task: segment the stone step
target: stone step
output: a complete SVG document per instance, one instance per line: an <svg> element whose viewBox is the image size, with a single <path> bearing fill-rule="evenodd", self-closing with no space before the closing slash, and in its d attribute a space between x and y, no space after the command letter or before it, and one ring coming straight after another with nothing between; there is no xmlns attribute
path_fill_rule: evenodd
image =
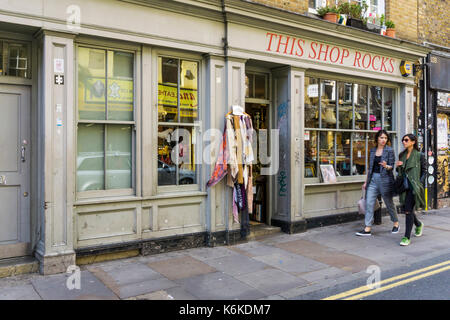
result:
<svg viewBox="0 0 450 320"><path fill-rule="evenodd" d="M5 259L0 259L0 278L2 278L19 275L21 274L36 273L39 271L39 261L33 257L28 256L26 257L11 258Z"/></svg>
<svg viewBox="0 0 450 320"><path fill-rule="evenodd" d="M247 240L255 240L263 238L269 236L282 233L281 228L279 227L271 226L261 223L257 224L255 223L251 223L250 229L250 233L247 237Z"/></svg>

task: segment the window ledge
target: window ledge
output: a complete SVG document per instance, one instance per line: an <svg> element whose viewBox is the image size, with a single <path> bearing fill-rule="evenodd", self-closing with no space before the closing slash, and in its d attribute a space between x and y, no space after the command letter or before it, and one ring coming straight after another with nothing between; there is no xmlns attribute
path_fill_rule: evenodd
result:
<svg viewBox="0 0 450 320"><path fill-rule="evenodd" d="M335 183L325 183L321 182L317 183L308 183L304 184L305 187L322 186L342 185L346 184L363 183L366 181L364 180L350 180L348 181L339 181Z"/></svg>
<svg viewBox="0 0 450 320"><path fill-rule="evenodd" d="M130 196L116 197L108 197L100 198L92 199L94 198L88 199L80 199L75 202L74 206L92 205L99 204L106 204L124 202L142 201L155 200L175 198L190 197L202 196L207 197L207 192L196 191L194 192L174 192L161 194L153 196L145 197Z"/></svg>

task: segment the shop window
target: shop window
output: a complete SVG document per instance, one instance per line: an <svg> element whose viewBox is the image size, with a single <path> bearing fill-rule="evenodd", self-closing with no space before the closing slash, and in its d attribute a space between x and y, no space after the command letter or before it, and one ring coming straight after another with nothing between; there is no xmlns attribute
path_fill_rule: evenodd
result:
<svg viewBox="0 0 450 320"><path fill-rule="evenodd" d="M193 184L197 184L197 167L195 163L196 145L196 139L199 127L198 86L198 71L199 67L198 62L168 57L158 57L158 155L157 166L159 186Z"/></svg>
<svg viewBox="0 0 450 320"><path fill-rule="evenodd" d="M245 77L246 95L245 94L246 99L256 99L267 100L269 99L268 92L268 79L267 75L263 74L253 73L246 73Z"/></svg>
<svg viewBox="0 0 450 320"><path fill-rule="evenodd" d="M77 192L100 190L123 189L129 190L133 188L133 166L134 160L133 147L135 122L134 117L134 53L84 47L78 47L78 105L77 142Z"/></svg>
<svg viewBox="0 0 450 320"><path fill-rule="evenodd" d="M305 130L304 134L305 154L305 171L304 176L308 178L319 177L319 164L332 164L338 176L353 176L366 174L369 150L375 146L373 141L377 130L384 129L388 131L392 142L396 135L394 124L395 120L395 89L331 80L305 77L305 111L304 116Z"/></svg>
<svg viewBox="0 0 450 320"><path fill-rule="evenodd" d="M30 62L29 55L30 47L25 43L19 43L7 41L0 41L0 75L13 76L15 77L28 78L30 77Z"/></svg>

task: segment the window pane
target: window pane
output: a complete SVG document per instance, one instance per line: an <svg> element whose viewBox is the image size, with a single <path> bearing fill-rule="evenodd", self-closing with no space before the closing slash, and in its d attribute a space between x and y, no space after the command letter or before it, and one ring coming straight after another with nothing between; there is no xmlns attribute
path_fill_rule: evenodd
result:
<svg viewBox="0 0 450 320"><path fill-rule="evenodd" d="M177 158L174 155L178 154L178 165L179 171L178 184L193 184L197 183L196 179L195 150L195 144L197 139L196 135L196 131L195 127L180 127L176 133L179 143L174 146L172 150L172 158Z"/></svg>
<svg viewBox="0 0 450 320"><path fill-rule="evenodd" d="M104 125L88 124L79 124L78 127L77 152L77 191L102 190L105 188L104 181Z"/></svg>
<svg viewBox="0 0 450 320"><path fill-rule="evenodd" d="M114 120L133 121L134 83L133 79L134 73L134 55L131 53L112 51L108 51L108 90L107 94L108 108L108 120Z"/></svg>
<svg viewBox="0 0 450 320"><path fill-rule="evenodd" d="M246 98L253 98L254 96L254 75L252 74L246 74L245 80L246 92Z"/></svg>
<svg viewBox="0 0 450 320"><path fill-rule="evenodd" d="M321 131L320 134L320 164L330 164L334 165L334 133L332 132L325 132Z"/></svg>
<svg viewBox="0 0 450 320"><path fill-rule="evenodd" d="M132 158L131 154L132 150L132 127L129 125L107 125L106 130L107 134L106 141L106 189L117 189L132 188Z"/></svg>
<svg viewBox="0 0 450 320"><path fill-rule="evenodd" d="M12 76L22 77L27 78L28 62L27 46L24 44L9 44L9 68L8 75Z"/></svg>
<svg viewBox="0 0 450 320"><path fill-rule="evenodd" d="M367 120L368 122L367 113L367 86L359 84L354 84L354 89L355 111L355 129L358 130L358 129L365 130L367 129Z"/></svg>
<svg viewBox="0 0 450 320"><path fill-rule="evenodd" d="M265 75L261 75L255 74L255 98L260 99L267 99L266 86L266 77Z"/></svg>
<svg viewBox="0 0 450 320"><path fill-rule="evenodd" d="M3 75L5 71L3 68L3 43L4 42L0 41L0 75Z"/></svg>
<svg viewBox="0 0 450 320"><path fill-rule="evenodd" d="M319 128L319 83L318 79L313 78L305 77L305 128Z"/></svg>
<svg viewBox="0 0 450 320"><path fill-rule="evenodd" d="M175 127L159 126L158 135L158 185L165 185L196 184L196 179L195 150L196 135L194 127Z"/></svg>
<svg viewBox="0 0 450 320"><path fill-rule="evenodd" d="M78 47L78 103L79 119L94 120L106 120L106 54L105 50L101 50L88 48Z"/></svg>
<svg viewBox="0 0 450 320"><path fill-rule="evenodd" d="M338 103L339 111L339 128L344 129L351 129L352 127L353 110L352 103L352 96L353 98L352 89L353 85L350 83L346 83L338 82L338 93L339 105Z"/></svg>
<svg viewBox="0 0 450 320"><path fill-rule="evenodd" d="M369 119L370 123L370 130L378 131L380 130L382 125L381 120L382 106L381 108L382 100L382 91L381 87L370 87L370 115Z"/></svg>
<svg viewBox="0 0 450 320"><path fill-rule="evenodd" d="M336 81L327 80L323 80L321 83L321 90L322 88L321 97L322 119L322 128L336 128Z"/></svg>
<svg viewBox="0 0 450 320"><path fill-rule="evenodd" d="M174 133L176 127L158 126L158 185L176 185L176 167L173 162L171 157L172 155L172 149L175 144L176 140Z"/></svg>
<svg viewBox="0 0 450 320"><path fill-rule="evenodd" d="M365 134L361 133L354 133L352 134L353 140L352 148L353 160L353 167L352 171L354 175L362 175L366 173L366 147Z"/></svg>
<svg viewBox="0 0 450 320"><path fill-rule="evenodd" d="M393 97L394 99L393 89L388 88L384 88L384 129L388 131L392 131L396 129L393 126Z"/></svg>
<svg viewBox="0 0 450 320"><path fill-rule="evenodd" d="M351 175L351 162L350 164L351 156L351 133L345 132L338 132L336 135L336 168L338 175L342 176L346 176Z"/></svg>
<svg viewBox="0 0 450 320"><path fill-rule="evenodd" d="M179 59L165 58L159 57L158 60L158 120L161 122L178 122L178 69Z"/></svg>
<svg viewBox="0 0 450 320"><path fill-rule="evenodd" d="M317 131L306 131L305 134L305 177L317 177Z"/></svg>
<svg viewBox="0 0 450 320"><path fill-rule="evenodd" d="M181 61L181 66L180 73L181 71L180 83L181 87L180 92L180 114L181 112L180 122L188 123L192 123L198 119L198 63L190 61Z"/></svg>

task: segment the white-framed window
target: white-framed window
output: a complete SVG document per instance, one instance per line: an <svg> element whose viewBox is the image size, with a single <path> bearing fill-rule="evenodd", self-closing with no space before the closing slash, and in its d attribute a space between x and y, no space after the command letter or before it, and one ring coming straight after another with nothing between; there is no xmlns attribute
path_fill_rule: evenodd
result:
<svg viewBox="0 0 450 320"><path fill-rule="evenodd" d="M368 164L368 157L371 148L375 147L374 140L376 132L383 128L389 133L392 146L397 134L395 125L396 121L395 89L345 81L338 81L325 78L305 77L305 109L304 113L305 139L305 178L319 178L319 165L324 164L333 164L337 177L354 176L361 176L367 174Z"/></svg>
<svg viewBox="0 0 450 320"><path fill-rule="evenodd" d="M79 196L83 197L113 195L133 195L135 188L135 146L136 134L135 105L136 101L135 86L135 64L136 52L127 50L81 45L77 45L77 118L76 189Z"/></svg>
<svg viewBox="0 0 450 320"><path fill-rule="evenodd" d="M30 64L31 51L31 47L29 43L16 41L4 40L0 40L0 75L17 77L26 78L30 78L31 65Z"/></svg>
<svg viewBox="0 0 450 320"><path fill-rule="evenodd" d="M199 103L200 71L200 61L187 57L181 57L164 54L160 54L157 58L158 85L157 90L158 101L157 106L158 111L157 164L157 187L172 186L193 185L198 187L200 170L201 156L200 143L197 143L201 126L201 112ZM193 188L182 186L186 189L190 190Z"/></svg>

